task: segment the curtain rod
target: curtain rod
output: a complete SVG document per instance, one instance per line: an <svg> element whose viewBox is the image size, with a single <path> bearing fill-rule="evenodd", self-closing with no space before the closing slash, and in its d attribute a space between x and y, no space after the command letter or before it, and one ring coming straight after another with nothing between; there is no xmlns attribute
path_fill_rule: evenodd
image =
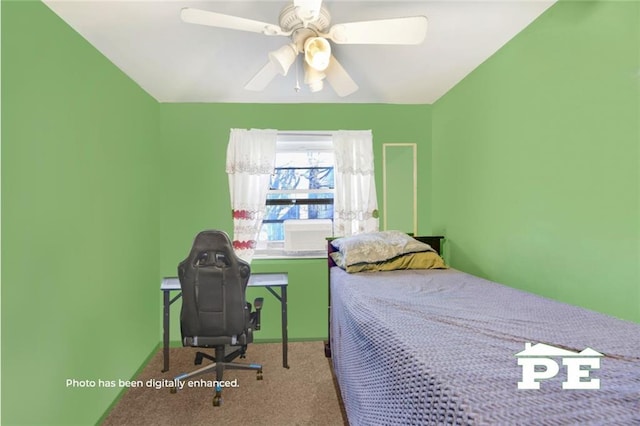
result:
<svg viewBox="0 0 640 426"><path fill-rule="evenodd" d="M333 136L335 131L282 131L278 131L277 133L278 135L295 136L306 136L310 135L317 136Z"/></svg>

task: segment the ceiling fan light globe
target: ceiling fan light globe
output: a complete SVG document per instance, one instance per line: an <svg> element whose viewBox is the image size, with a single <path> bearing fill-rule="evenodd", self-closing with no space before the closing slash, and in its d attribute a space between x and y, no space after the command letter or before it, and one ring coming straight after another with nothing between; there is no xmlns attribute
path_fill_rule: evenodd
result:
<svg viewBox="0 0 640 426"><path fill-rule="evenodd" d="M308 65L319 71L323 71L328 67L331 57L331 48L328 40L322 37L309 37L304 44L305 60Z"/></svg>
<svg viewBox="0 0 640 426"><path fill-rule="evenodd" d="M304 83L307 84L311 92L317 92L322 90L324 85L323 81L326 77L325 73L314 68L305 62L304 67L305 74L304 75Z"/></svg>
<svg viewBox="0 0 640 426"><path fill-rule="evenodd" d="M313 93L321 91L323 88L324 84L322 80L317 80L319 81L315 81L308 84L309 88L309 90Z"/></svg>
<svg viewBox="0 0 640 426"><path fill-rule="evenodd" d="M327 75L322 71L320 71L312 67L308 64L304 62L304 70L305 72L304 77L304 81L306 84L310 84L316 81L322 81Z"/></svg>
<svg viewBox="0 0 640 426"><path fill-rule="evenodd" d="M290 67L294 62L298 52L294 44L287 44L274 51L270 52L268 56L270 61L276 68L279 74L286 76Z"/></svg>

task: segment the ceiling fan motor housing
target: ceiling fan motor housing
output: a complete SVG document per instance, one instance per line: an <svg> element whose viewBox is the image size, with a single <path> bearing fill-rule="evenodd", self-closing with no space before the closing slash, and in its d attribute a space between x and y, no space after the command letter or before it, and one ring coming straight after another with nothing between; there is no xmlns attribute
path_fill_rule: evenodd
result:
<svg viewBox="0 0 640 426"><path fill-rule="evenodd" d="M282 9L279 18L280 27L287 32L291 31L291 38L299 53L304 52L305 41L311 37L316 37L321 33L328 29L331 21L330 15L326 7L322 5L318 18L314 21L306 22L306 28L305 23L299 16L294 5L290 4Z"/></svg>
<svg viewBox="0 0 640 426"><path fill-rule="evenodd" d="M298 15L296 8L293 4L291 4L284 7L281 12L279 18L280 27L285 31L295 31L306 26L303 21ZM316 33L326 32L324 31L329 27L331 20L330 14L324 5L322 5L317 19L307 23L307 27Z"/></svg>

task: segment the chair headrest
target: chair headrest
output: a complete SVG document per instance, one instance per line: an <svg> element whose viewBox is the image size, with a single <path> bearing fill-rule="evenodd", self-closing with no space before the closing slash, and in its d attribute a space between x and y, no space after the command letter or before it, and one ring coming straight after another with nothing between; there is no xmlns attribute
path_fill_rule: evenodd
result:
<svg viewBox="0 0 640 426"><path fill-rule="evenodd" d="M242 276L245 277L250 274L250 269L248 264L236 256L231 240L226 232L219 230L206 230L198 233L194 240L190 253L187 259L188 264L193 267L198 266L238 267Z"/></svg>

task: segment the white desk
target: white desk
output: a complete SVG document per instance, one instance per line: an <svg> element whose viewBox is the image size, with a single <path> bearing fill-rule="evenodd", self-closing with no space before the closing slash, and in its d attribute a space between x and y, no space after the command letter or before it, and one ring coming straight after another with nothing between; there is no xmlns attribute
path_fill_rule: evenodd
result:
<svg viewBox="0 0 640 426"><path fill-rule="evenodd" d="M282 343L283 361L283 368L289 368L288 361L288 342L287 319L287 297L288 273L251 273L247 287L265 287L281 304ZM181 291L180 283L178 277L166 277L162 279L160 289L163 293L163 372L169 371L169 339L170 317L170 305L181 297L181 292L176 295L172 298L170 296L171 291ZM280 287L280 295L273 288Z"/></svg>

